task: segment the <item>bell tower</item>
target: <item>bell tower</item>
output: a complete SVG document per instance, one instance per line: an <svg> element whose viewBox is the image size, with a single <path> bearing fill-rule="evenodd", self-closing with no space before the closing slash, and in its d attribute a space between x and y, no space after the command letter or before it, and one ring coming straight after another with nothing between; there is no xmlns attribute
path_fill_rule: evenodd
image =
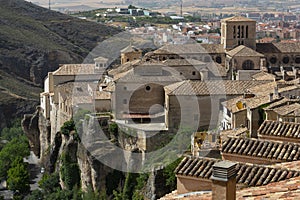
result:
<svg viewBox="0 0 300 200"><path fill-rule="evenodd" d="M243 45L248 47L254 50L256 50L256 21L245 17L239 16L234 16L234 17L223 19L221 22L221 44L223 44L224 49L227 51L231 50L240 45Z"/></svg>

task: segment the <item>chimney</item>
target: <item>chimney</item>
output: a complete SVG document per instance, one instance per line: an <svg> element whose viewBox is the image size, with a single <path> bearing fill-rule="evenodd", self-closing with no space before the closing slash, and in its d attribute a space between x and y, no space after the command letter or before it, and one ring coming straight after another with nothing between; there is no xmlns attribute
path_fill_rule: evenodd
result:
<svg viewBox="0 0 300 200"><path fill-rule="evenodd" d="M235 163L228 161L222 161L217 163L216 162L213 166L212 177L211 176L212 182L212 199L215 200L235 200L236 198L236 163Z"/></svg>
<svg viewBox="0 0 300 200"><path fill-rule="evenodd" d="M269 96L269 101L272 102L273 100L273 93L270 93Z"/></svg>
<svg viewBox="0 0 300 200"><path fill-rule="evenodd" d="M278 88L277 85L274 89L274 95L277 96L279 95L278 90Z"/></svg>

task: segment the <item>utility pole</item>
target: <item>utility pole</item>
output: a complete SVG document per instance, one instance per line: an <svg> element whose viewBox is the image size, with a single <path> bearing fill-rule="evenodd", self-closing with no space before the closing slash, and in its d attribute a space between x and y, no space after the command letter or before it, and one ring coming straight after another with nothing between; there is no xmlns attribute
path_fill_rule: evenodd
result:
<svg viewBox="0 0 300 200"><path fill-rule="evenodd" d="M180 0L180 16L183 17L182 8L183 10L183 0Z"/></svg>
<svg viewBox="0 0 300 200"><path fill-rule="evenodd" d="M49 0L49 10L51 10L51 0Z"/></svg>

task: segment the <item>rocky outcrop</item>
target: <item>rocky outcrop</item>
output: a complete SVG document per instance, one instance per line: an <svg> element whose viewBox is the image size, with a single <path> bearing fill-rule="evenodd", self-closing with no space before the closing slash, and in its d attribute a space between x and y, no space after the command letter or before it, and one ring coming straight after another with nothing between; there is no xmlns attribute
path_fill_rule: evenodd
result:
<svg viewBox="0 0 300 200"><path fill-rule="evenodd" d="M144 195L146 199L153 200L154 200L158 199L162 197L166 194L170 192L171 192L169 187L167 186L166 185L166 178L164 177L163 170L165 168L161 167L159 168L152 169L144 191Z"/></svg>
<svg viewBox="0 0 300 200"><path fill-rule="evenodd" d="M22 128L27 137L28 137L31 149L37 157L40 157L40 133L38 125L39 123L39 111L40 113L39 107L36 112L33 114L28 114L24 115L24 117L21 123L22 123Z"/></svg>
<svg viewBox="0 0 300 200"><path fill-rule="evenodd" d="M54 141L47 149L48 149L45 153L41 158L42 164L49 173L53 173L56 169L56 164L58 160L59 156L60 148L61 150L62 140L62 136L60 132L56 133ZM41 145L43 145L42 143Z"/></svg>
<svg viewBox="0 0 300 200"><path fill-rule="evenodd" d="M39 112L39 122L38 126L40 133L40 153L41 157L42 157L48 153L51 145L51 125L50 121L46 119L42 113L43 112ZM58 146L60 140L54 139L54 145ZM58 135L56 133L54 137L61 137Z"/></svg>

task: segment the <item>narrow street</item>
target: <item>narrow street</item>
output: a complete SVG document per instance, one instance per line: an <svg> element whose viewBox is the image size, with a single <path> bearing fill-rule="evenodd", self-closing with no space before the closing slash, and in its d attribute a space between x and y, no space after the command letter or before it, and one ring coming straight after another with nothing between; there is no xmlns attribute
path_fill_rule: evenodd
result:
<svg viewBox="0 0 300 200"><path fill-rule="evenodd" d="M30 155L26 160L29 164L30 180L30 190L32 191L38 189L39 189L39 187L38 183L42 177L41 169L40 165L39 160L34 154L31 150Z"/></svg>

